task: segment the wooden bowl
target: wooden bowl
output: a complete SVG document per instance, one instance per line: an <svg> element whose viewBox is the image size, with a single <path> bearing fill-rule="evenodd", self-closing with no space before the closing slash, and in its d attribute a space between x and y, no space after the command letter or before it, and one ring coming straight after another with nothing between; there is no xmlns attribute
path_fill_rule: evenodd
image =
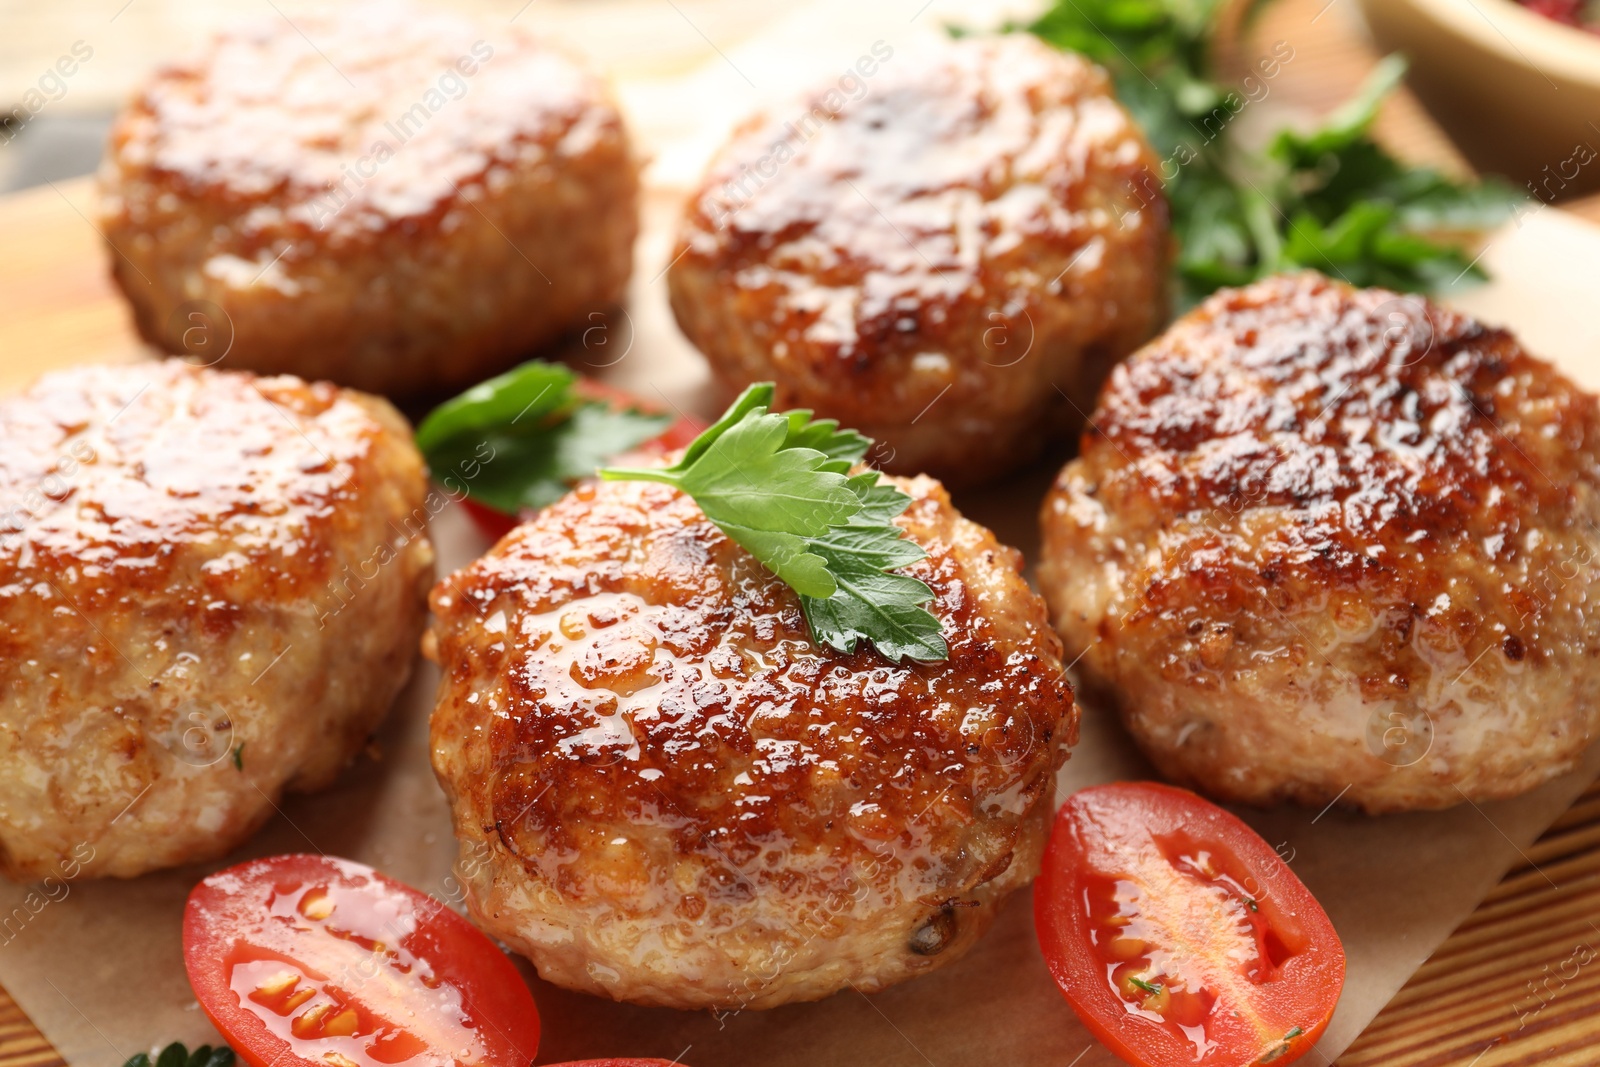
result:
<svg viewBox="0 0 1600 1067"><path fill-rule="evenodd" d="M1600 190L1600 37L1547 19L1508 0L1358 0L1373 39L1384 51L1402 51L1412 62L1407 82L1477 170L1505 175L1544 203Z"/></svg>

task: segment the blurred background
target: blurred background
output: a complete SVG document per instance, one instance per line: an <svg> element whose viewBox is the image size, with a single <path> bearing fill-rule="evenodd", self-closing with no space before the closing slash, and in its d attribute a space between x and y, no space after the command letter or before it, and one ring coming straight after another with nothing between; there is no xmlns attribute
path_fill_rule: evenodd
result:
<svg viewBox="0 0 1600 1067"><path fill-rule="evenodd" d="M0 140L0 193L92 172L115 111L143 76L165 59L202 46L218 28L243 19L275 16L290 19L323 5L297 0L7 0L0 3ZM775 0L678 0L689 21L671 3L630 0L533 0L455 0L444 4L490 26L545 26L607 67L663 75L692 68L714 53L696 24L730 42L750 34L797 5ZM57 66L65 56L75 71L60 77Z"/></svg>
<svg viewBox="0 0 1600 1067"><path fill-rule="evenodd" d="M0 193L93 172L114 113L145 75L165 60L203 46L219 28L250 19L279 19L291 22L330 4L323 0L0 0ZM790 16L827 5L791 0L434 0L432 5L458 11L479 23L490 37L510 26L553 36L586 55L620 82L647 83L681 76ZM1040 5L1024 2L902 0L902 22L942 19L992 25L1010 13L1024 14Z"/></svg>
<svg viewBox="0 0 1600 1067"><path fill-rule="evenodd" d="M1380 51L1404 50L1412 64L1407 86L1416 96L1397 98L1378 127L1379 136L1416 160L1504 175L1548 203L1600 190L1600 167L1571 161L1583 144L1600 150L1600 36L1557 23L1600 19L1600 5L1589 0L1275 0L1258 5L1248 35L1263 41L1288 40L1298 55L1269 110L1316 114L1333 107L1355 89ZM250 16L290 20L318 5L298 0L0 0L0 193L92 172L114 112L141 77L163 59L202 45L218 26ZM706 63L803 9L871 6L887 24L992 26L1007 18L1027 19L1049 5L1025 0L864 0L852 6L805 0L455 0L451 5L492 28L515 24L564 38L625 83L647 85ZM1222 5L1236 20L1248 2ZM655 93L633 93L648 110Z"/></svg>

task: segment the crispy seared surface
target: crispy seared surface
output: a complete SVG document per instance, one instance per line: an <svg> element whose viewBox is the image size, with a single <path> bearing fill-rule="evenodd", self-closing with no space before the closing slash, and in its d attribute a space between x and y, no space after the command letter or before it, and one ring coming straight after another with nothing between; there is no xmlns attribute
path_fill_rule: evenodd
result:
<svg viewBox="0 0 1600 1067"><path fill-rule="evenodd" d="M1572 766L1600 725L1600 640L1593 623L1600 416L1594 398L1524 350L1509 333L1411 297L1347 286L1302 273L1219 294L1118 368L1102 396L1079 458L1065 468L1045 506L1041 582L1071 657L1080 654L1087 681L1114 694L1135 736L1165 772L1233 800L1322 804L1343 793L1343 801L1376 812L1514 795Z"/></svg>
<svg viewBox="0 0 1600 1067"><path fill-rule="evenodd" d="M712 164L686 214L669 280L674 310L684 331L731 386L773 378L782 405L811 407L881 439L879 456L892 470L973 482L1033 455L1050 435L1070 433L1073 407L1086 413L1108 367L1152 335L1166 315L1167 205L1152 180L1158 164L1098 67L1018 34L953 42L930 54L893 54L866 83L866 95L844 104L834 85L745 123Z"/></svg>
<svg viewBox="0 0 1600 1067"><path fill-rule="evenodd" d="M282 791L324 786L362 745L408 676L434 557L426 536L425 476L404 420L384 401L325 385L196 369L171 361L62 371L0 402L0 868L11 877L41 878L87 848L89 874L123 876L218 855L235 846L269 815Z"/></svg>
<svg viewBox="0 0 1600 1067"><path fill-rule="evenodd" d="M485 927L530 957L549 981L618 998L683 1007L763 1007L824 996L851 982L869 992L955 958L989 925L996 902L1033 876L1051 810L1053 773L1076 735L1076 717L1042 602L1021 581L1018 554L957 514L936 481L902 482L915 501L900 522L930 555L910 570L932 586L951 654L946 662L894 666L868 649L848 656L812 645L795 595L672 488L638 483L586 484L508 536L489 555L438 585L431 600L437 619L426 648L445 670L432 726L435 768L452 801L470 907Z"/></svg>
<svg viewBox="0 0 1600 1067"><path fill-rule="evenodd" d="M452 14L367 2L296 16L294 24L272 15L220 36L205 52L159 70L119 115L101 176L100 220L113 249L110 262L145 338L173 352L219 357L230 340L227 367L292 373L394 394L471 384L621 299L637 226L637 176L620 115L603 83L566 54L516 30L489 35Z"/></svg>

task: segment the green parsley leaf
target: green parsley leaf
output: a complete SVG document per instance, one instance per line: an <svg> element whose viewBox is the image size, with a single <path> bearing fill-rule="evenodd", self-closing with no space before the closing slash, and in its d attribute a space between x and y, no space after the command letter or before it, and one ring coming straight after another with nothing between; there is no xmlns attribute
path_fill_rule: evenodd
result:
<svg viewBox="0 0 1600 1067"><path fill-rule="evenodd" d="M771 382L760 382L747 387L720 418L699 435L687 447L679 462L668 470L682 471L697 461L727 430L757 409L768 410L772 407L775 394L775 385Z"/></svg>
<svg viewBox="0 0 1600 1067"><path fill-rule="evenodd" d="M600 465L663 432L672 417L613 407L603 401L586 398L576 391L577 375L567 367L533 360L472 388L434 410L420 425L415 437L435 479L452 491L460 491L507 515L543 507L564 495L575 482L592 474Z"/></svg>
<svg viewBox="0 0 1600 1067"><path fill-rule="evenodd" d="M922 660L941 660L949 656L937 618L924 608L933 599L929 586L914 577L888 572L917 563L927 554L892 522L910 504L910 498L892 485L880 482L875 471L853 477L850 483L864 507L846 525L832 528L825 536L813 542L813 549L825 560L840 588L825 600L802 595L802 605L815 639L840 651L853 654L860 640L871 642L883 656L897 662L906 657Z"/></svg>
<svg viewBox="0 0 1600 1067"><path fill-rule="evenodd" d="M836 591L836 583L823 558L809 550L808 539L827 533L831 525L846 522L861 508L844 475L824 468L830 457L816 449L787 446L790 424L783 415L752 412L728 429L701 458L680 473L664 479L691 496L714 522L801 594L826 598Z"/></svg>
<svg viewBox="0 0 1600 1067"><path fill-rule="evenodd" d="M213 1047L208 1045L199 1046L191 1053L183 1044L174 1042L160 1050L153 1061L149 1052L140 1052L126 1060L123 1067L233 1067L236 1059L234 1051L226 1045Z"/></svg>
<svg viewBox="0 0 1600 1067"><path fill-rule="evenodd" d="M1161 992L1163 988L1159 984L1146 981L1135 976L1130 976L1129 983L1149 994L1156 994Z"/></svg>
<svg viewBox="0 0 1600 1067"><path fill-rule="evenodd" d="M925 553L892 521L911 503L908 496L872 472L849 475L850 468L863 459L872 441L853 430L841 429L835 420L815 420L809 410L771 413L774 391L771 382L749 387L716 422L692 442L678 463L666 468L602 469L602 478L654 481L671 485L691 496L710 520L798 593L815 641L851 653L864 639L894 663L906 657L935 661L949 656L937 618L924 607L933 599L929 586L914 577L890 572L925 559Z"/></svg>
<svg viewBox="0 0 1600 1067"><path fill-rule="evenodd" d="M1512 187L1496 179L1460 183L1432 169L1404 164L1371 139L1370 128L1380 105L1402 80L1406 63L1396 55L1382 61L1359 92L1313 131L1280 130L1263 151L1245 150L1234 138L1236 115L1253 104L1239 87L1217 81L1210 63L1221 0L1059 0L1023 27L1056 46L1080 52L1108 68L1120 99L1140 124L1160 159L1179 252L1174 267L1181 311L1221 286L1237 286L1287 269L1314 268L1358 286L1379 285L1404 291L1435 291L1467 278L1484 277L1461 246L1510 216L1519 199ZM1292 60L1274 52L1253 83L1270 86L1269 70ZM1136 193L1128 208L1140 207Z"/></svg>
<svg viewBox="0 0 1600 1067"><path fill-rule="evenodd" d="M422 421L416 432L416 446L425 453L435 450L454 438L469 437L519 424L534 426L571 406L574 400L572 389L577 376L567 367L535 360L480 383L436 408Z"/></svg>
<svg viewBox="0 0 1600 1067"><path fill-rule="evenodd" d="M803 596L832 597L838 586L823 557L809 550L808 539L826 534L832 525L846 523L862 506L842 473L825 469L831 458L821 450L787 444L793 428L787 416L769 413L765 406L747 406L743 396L729 412L744 411L730 423L727 414L697 439L681 462L669 468L602 469L602 478L655 481L671 485L691 496L710 520Z"/></svg>
<svg viewBox="0 0 1600 1067"><path fill-rule="evenodd" d="M823 452L829 461L825 468L836 473L846 473L851 465L862 460L873 442L854 430L840 428L835 419L816 420L809 409L796 409L785 413L790 427L783 447L804 447ZM681 459L671 470L682 471L694 464L722 435L757 408L772 410L776 388L772 382L760 382L747 387L721 417L690 444Z"/></svg>
<svg viewBox="0 0 1600 1067"><path fill-rule="evenodd" d="M1271 151L1273 155L1287 158L1302 167L1315 166L1329 153L1346 149L1364 140L1381 104L1400 84L1407 68L1405 59L1396 53L1382 59L1355 95L1327 117L1322 126L1308 135L1300 135L1289 129L1279 131Z"/></svg>
<svg viewBox="0 0 1600 1067"><path fill-rule="evenodd" d="M785 444L786 448L811 448L821 452L829 459L822 468L838 473L847 473L853 465L862 461L872 444L872 440L852 429L841 429L836 419L813 419L813 412L808 409L795 409L786 413L789 423L789 431Z"/></svg>

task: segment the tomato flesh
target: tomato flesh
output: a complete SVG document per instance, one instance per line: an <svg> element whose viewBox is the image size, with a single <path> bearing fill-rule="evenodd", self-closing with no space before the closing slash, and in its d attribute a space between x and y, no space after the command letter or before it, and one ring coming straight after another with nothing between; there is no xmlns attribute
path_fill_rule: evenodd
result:
<svg viewBox="0 0 1600 1067"><path fill-rule="evenodd" d="M307 1065L318 1067L376 1067L401 1064L476 1067L493 1064L530 1064L538 1045L539 1023L531 992L510 960L482 933L441 903L351 860L292 854L249 862L211 875L192 891L186 907L183 939L188 976L203 1009L245 1062L257 1067Z"/></svg>
<svg viewBox="0 0 1600 1067"><path fill-rule="evenodd" d="M1342 946L1324 911L1278 855L1241 820L1187 791L1151 783L1118 783L1079 791L1059 811L1035 894L1036 925L1043 953L1057 983L1086 1025L1125 1061L1142 1066L1286 1064L1309 1050L1326 1027L1342 989L1345 962Z"/></svg>

